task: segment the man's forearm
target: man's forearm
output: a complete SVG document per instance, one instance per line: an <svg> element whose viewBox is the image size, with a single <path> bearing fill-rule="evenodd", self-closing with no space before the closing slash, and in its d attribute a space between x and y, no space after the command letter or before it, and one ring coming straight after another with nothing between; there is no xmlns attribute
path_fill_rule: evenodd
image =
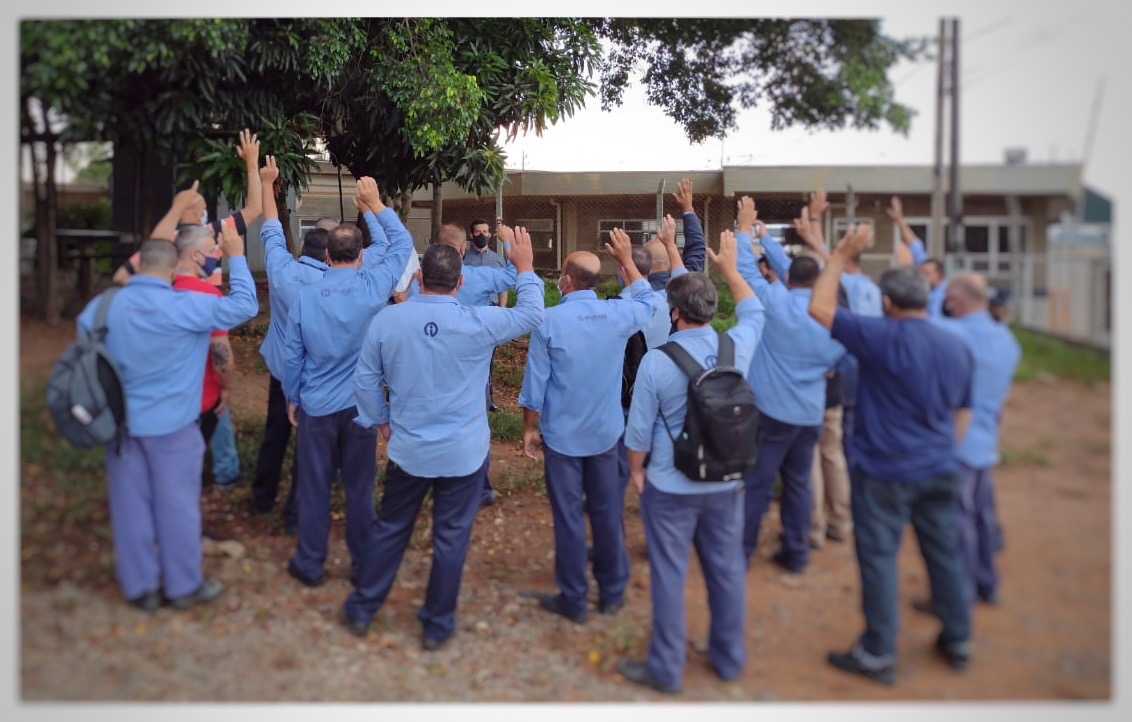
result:
<svg viewBox="0 0 1132 722"><path fill-rule="evenodd" d="M247 197L242 212L245 223L251 223L259 216L263 208L262 195L262 184L259 176L259 172L256 162L246 162L247 178Z"/></svg>
<svg viewBox="0 0 1132 722"><path fill-rule="evenodd" d="M646 451L636 451L628 448L627 455L630 472L642 472L645 468L645 460L648 454Z"/></svg>
<svg viewBox="0 0 1132 722"><path fill-rule="evenodd" d="M844 258L838 253L833 253L816 280L812 292L809 308L810 315L827 329L832 327L837 305L837 293L841 274L844 269Z"/></svg>
<svg viewBox="0 0 1132 722"><path fill-rule="evenodd" d="M528 408L523 408L524 431L537 431L540 417L540 413Z"/></svg>

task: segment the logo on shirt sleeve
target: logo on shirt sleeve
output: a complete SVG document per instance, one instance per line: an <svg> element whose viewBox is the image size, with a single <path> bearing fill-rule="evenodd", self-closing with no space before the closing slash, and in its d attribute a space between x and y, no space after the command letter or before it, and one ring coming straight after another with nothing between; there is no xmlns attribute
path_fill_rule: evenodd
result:
<svg viewBox="0 0 1132 722"><path fill-rule="evenodd" d="M425 334L430 337L435 337L438 333L438 325L434 322L430 322L425 325L424 330Z"/></svg>

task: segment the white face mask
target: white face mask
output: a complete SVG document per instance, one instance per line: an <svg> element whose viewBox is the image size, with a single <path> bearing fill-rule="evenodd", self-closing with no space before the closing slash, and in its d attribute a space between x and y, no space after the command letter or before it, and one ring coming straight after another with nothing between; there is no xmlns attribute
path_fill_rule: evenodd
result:
<svg viewBox="0 0 1132 722"><path fill-rule="evenodd" d="M201 218L200 225L207 225L208 221L207 210L203 210L202 213Z"/></svg>
<svg viewBox="0 0 1132 722"><path fill-rule="evenodd" d="M560 276L556 283L557 288L560 296L566 295L562 285L562 276Z"/></svg>

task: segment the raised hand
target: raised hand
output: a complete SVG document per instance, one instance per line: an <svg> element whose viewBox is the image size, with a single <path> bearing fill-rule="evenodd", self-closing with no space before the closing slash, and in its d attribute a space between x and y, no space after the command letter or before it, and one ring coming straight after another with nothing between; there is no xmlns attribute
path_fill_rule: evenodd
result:
<svg viewBox="0 0 1132 722"><path fill-rule="evenodd" d="M503 223L502 220L497 220L496 227L496 234L501 241L505 243L512 243L515 237L515 233L513 228Z"/></svg>
<svg viewBox="0 0 1132 722"><path fill-rule="evenodd" d="M534 254L529 234L526 228L522 227L516 227L514 231L514 239L511 244L510 259L517 272L533 272L533 260Z"/></svg>
<svg viewBox="0 0 1132 722"><path fill-rule="evenodd" d="M622 229L616 228L610 232L610 243L604 244L607 251L622 267L633 265L632 256L632 244L627 234Z"/></svg>
<svg viewBox="0 0 1132 722"><path fill-rule="evenodd" d="M720 232L720 249L717 253L709 247L706 248L707 255L712 263L725 275L729 272L737 272L738 244L734 234L730 229Z"/></svg>
<svg viewBox="0 0 1132 722"><path fill-rule="evenodd" d="M259 169L260 182L265 185L269 184L273 185L275 181L279 176L279 170L273 155L265 155L265 165Z"/></svg>
<svg viewBox="0 0 1132 722"><path fill-rule="evenodd" d="M239 144L237 148L237 155L246 162L245 163L251 167L257 167L258 163L259 151L260 145L256 134L252 133L246 128L239 133Z"/></svg>
<svg viewBox="0 0 1132 722"><path fill-rule="evenodd" d="M890 202L890 206L885 210L891 220L898 222L903 219L903 214L902 203L898 196L893 196Z"/></svg>
<svg viewBox="0 0 1132 722"><path fill-rule="evenodd" d="M223 223L221 226L220 245L225 255L231 257L242 256L244 253L244 243L242 238L236 229L235 224Z"/></svg>
<svg viewBox="0 0 1132 722"><path fill-rule="evenodd" d="M385 207L380 198L380 190L377 183L372 177L364 176L357 181L356 185L355 204L361 209L363 205L376 214L380 213Z"/></svg>
<svg viewBox="0 0 1132 722"><path fill-rule="evenodd" d="M685 178L680 181L673 195L680 206L683 212L693 212L693 203L692 182Z"/></svg>
<svg viewBox="0 0 1132 722"><path fill-rule="evenodd" d="M743 196L738 202L737 215L738 231L744 233L750 233L757 217L757 209L756 211L754 200L748 196Z"/></svg>
<svg viewBox="0 0 1132 722"><path fill-rule="evenodd" d="M808 207L803 207L799 218L795 219L793 223L795 230L798 235L807 245L811 247L815 245L814 227L816 224L812 222Z"/></svg>
<svg viewBox="0 0 1132 722"><path fill-rule="evenodd" d="M666 215L661 227L658 231L657 238L666 246L675 246L675 238L676 234L675 221L671 215Z"/></svg>
<svg viewBox="0 0 1132 722"><path fill-rule="evenodd" d="M819 222L823 214L829 207L826 190L820 189L811 194L809 205L809 214L812 222L816 223Z"/></svg>
<svg viewBox="0 0 1132 722"><path fill-rule="evenodd" d="M845 259L857 257L862 252L871 245L873 234L872 226L862 223L857 223L850 227L834 249L834 253Z"/></svg>
<svg viewBox="0 0 1132 722"><path fill-rule="evenodd" d="M198 205L204 206L204 198L198 193L199 181L194 180L190 188L181 191L175 194L172 206L181 210L186 210Z"/></svg>

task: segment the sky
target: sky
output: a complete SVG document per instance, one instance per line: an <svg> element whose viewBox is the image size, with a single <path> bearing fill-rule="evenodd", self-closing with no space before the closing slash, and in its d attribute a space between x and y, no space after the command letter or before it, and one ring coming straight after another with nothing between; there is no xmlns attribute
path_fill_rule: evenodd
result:
<svg viewBox="0 0 1132 722"><path fill-rule="evenodd" d="M1127 41L1127 10L1119 10L1112 0L1043 4L1013 0L1002 2L910 3L852 3L853 14L881 17L885 34L896 37L935 35L942 11L960 17L960 163L1002 163L1006 147L1025 148L1030 163L1082 162L1092 121L1094 136L1083 173L1088 184L1112 194L1121 183L1129 156L1123 136L1128 115ZM897 100L917 110L907 137L889 131L810 131L798 128L772 132L769 113L761 108L741 112L737 128L724 139L691 145L678 125L657 108L648 105L639 86L627 94L623 108L604 113L597 98L571 118L547 130L540 139L532 134L507 144L508 167L562 171L717 169L721 164L771 166L787 165L930 164L933 158L937 68L934 61L902 62L891 71ZM1100 112L1093 113L1100 87ZM950 156L945 135L945 160Z"/></svg>

